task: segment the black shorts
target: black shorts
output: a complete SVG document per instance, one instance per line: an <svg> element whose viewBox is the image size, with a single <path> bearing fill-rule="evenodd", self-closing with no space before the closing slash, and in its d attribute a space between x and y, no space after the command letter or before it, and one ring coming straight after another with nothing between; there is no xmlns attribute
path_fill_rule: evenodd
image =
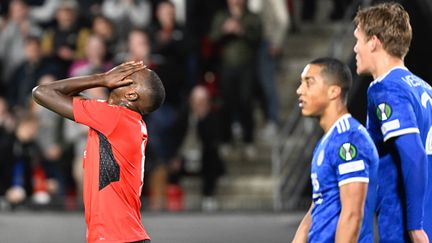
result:
<svg viewBox="0 0 432 243"><path fill-rule="evenodd" d="M133 243L151 243L151 241L149 240L139 240L141 241L130 242Z"/></svg>

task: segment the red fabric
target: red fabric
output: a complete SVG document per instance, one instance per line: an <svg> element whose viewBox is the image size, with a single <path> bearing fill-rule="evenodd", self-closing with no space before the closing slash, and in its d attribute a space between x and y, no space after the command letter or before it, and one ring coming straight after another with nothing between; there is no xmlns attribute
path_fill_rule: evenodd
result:
<svg viewBox="0 0 432 243"><path fill-rule="evenodd" d="M84 169L84 194L85 216L87 227L87 242L119 243L150 239L141 222L140 209L141 205L140 198L143 181L145 147L147 142L147 131L145 123L141 120L141 115L124 107L109 105L105 102L74 98L73 103L74 120L89 127L88 139L83 163ZM111 146L114 157L120 168L120 177L119 181L112 182L99 191L99 168L100 164L99 137L96 131L102 133L108 140Z"/></svg>

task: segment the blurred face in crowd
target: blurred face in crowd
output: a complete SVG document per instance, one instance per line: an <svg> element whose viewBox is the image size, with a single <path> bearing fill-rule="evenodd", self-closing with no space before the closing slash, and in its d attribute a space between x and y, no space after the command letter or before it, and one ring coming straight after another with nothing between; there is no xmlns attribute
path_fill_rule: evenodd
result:
<svg viewBox="0 0 432 243"><path fill-rule="evenodd" d="M321 74L322 67L318 65L314 64L308 64L304 69L301 75L301 82L296 92L299 97L299 106L303 115L313 117L319 117L322 115L329 103L329 91L330 85L327 84Z"/></svg>
<svg viewBox="0 0 432 243"><path fill-rule="evenodd" d="M235 11L233 12L243 11L246 5L246 1L244 0L227 0L228 6L231 12Z"/></svg>
<svg viewBox="0 0 432 243"><path fill-rule="evenodd" d="M87 58L91 61L103 61L105 57L106 53L106 48L105 44L101 38L95 35L91 35L93 36L90 36L87 42L86 49L86 54Z"/></svg>
<svg viewBox="0 0 432 243"><path fill-rule="evenodd" d="M129 51L133 58L137 61L145 59L149 56L150 52L150 42L148 36L145 32L136 30L130 32L128 40L128 45Z"/></svg>
<svg viewBox="0 0 432 243"><path fill-rule="evenodd" d="M158 5L157 14L157 18L163 29L164 28L171 28L174 26L175 22L175 8L173 4L168 2L163 2Z"/></svg>
<svg viewBox="0 0 432 243"><path fill-rule="evenodd" d="M36 136L38 131L38 125L39 127L38 120L35 118L30 118L23 121L19 122L16 132L16 135L18 139L22 142L29 142L33 140Z"/></svg>
<svg viewBox="0 0 432 243"><path fill-rule="evenodd" d="M25 48L25 54L27 58L27 59L30 63L34 63L38 62L41 58L42 53L41 51L41 47L39 41L35 39L30 39L26 41Z"/></svg>
<svg viewBox="0 0 432 243"><path fill-rule="evenodd" d="M69 28L74 25L76 17L76 10L73 8L69 7L65 7L63 6L58 9L56 13L56 18L60 28Z"/></svg>
<svg viewBox="0 0 432 243"><path fill-rule="evenodd" d="M105 39L109 39L113 37L114 33L114 29L112 23L107 19L103 17L99 16L95 18L93 22L93 32L98 35Z"/></svg>
<svg viewBox="0 0 432 243"><path fill-rule="evenodd" d="M0 115L2 115L6 113L7 113L7 108L8 106L6 100L2 97L0 97Z"/></svg>
<svg viewBox="0 0 432 243"><path fill-rule="evenodd" d="M26 19L28 15L28 7L26 3L22 0L14 0L10 2L9 9L9 17L13 20L17 22L20 22Z"/></svg>
<svg viewBox="0 0 432 243"><path fill-rule="evenodd" d="M207 115L210 110L210 97L208 92L206 88L202 86L197 86L192 90L190 100L190 104L192 112L199 118L202 118Z"/></svg>

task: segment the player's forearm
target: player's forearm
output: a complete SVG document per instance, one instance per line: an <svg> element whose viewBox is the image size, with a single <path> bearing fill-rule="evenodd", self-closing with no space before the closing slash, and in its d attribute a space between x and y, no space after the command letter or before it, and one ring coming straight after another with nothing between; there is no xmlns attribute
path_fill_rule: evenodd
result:
<svg viewBox="0 0 432 243"><path fill-rule="evenodd" d="M46 85L46 89L56 91L67 96L74 96L83 91L91 88L100 87L104 86L104 74L95 74L93 75L74 77L56 81Z"/></svg>
<svg viewBox="0 0 432 243"><path fill-rule="evenodd" d="M351 242L356 243L358 240L360 232L361 226L363 220L363 216L361 212L356 212L352 211L350 212L341 212L338 223L335 240L336 243L349 243Z"/></svg>
<svg viewBox="0 0 432 243"><path fill-rule="evenodd" d="M311 224L311 211L313 206L311 206L311 207L302 220L297 230L293 240L292 243L307 243L308 241L308 235Z"/></svg>
<svg viewBox="0 0 432 243"><path fill-rule="evenodd" d="M72 97L82 91L88 89L96 87L102 86L104 81L103 76L99 74L100 75L95 75L79 77L75 78L70 78L53 82L54 83L44 84L36 87L33 91L33 97L36 102L41 105L57 113L62 116L73 120L72 105Z"/></svg>

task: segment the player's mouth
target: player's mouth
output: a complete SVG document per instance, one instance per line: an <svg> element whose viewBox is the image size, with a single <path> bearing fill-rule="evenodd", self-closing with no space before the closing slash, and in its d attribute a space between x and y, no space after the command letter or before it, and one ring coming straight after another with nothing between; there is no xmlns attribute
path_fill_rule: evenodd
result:
<svg viewBox="0 0 432 243"><path fill-rule="evenodd" d="M298 102L298 106L301 108L303 108L305 104L305 102L301 99L299 99Z"/></svg>

